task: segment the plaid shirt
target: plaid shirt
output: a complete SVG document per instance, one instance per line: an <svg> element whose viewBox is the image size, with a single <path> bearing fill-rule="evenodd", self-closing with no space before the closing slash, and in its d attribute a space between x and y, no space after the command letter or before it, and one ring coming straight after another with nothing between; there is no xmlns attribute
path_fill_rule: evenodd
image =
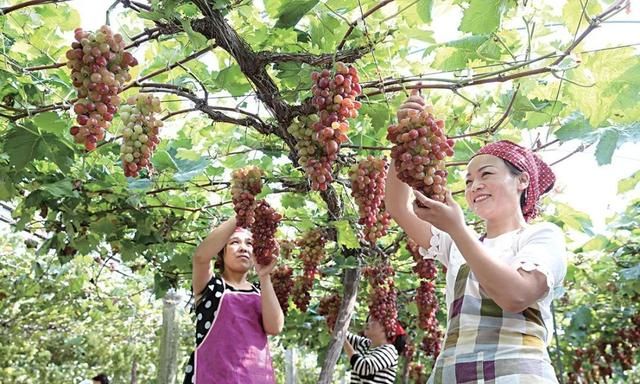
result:
<svg viewBox="0 0 640 384"><path fill-rule="evenodd" d="M479 283L448 235L434 228L430 250L421 250L424 257L435 257L447 266L447 301L448 313L447 330L442 351L436 361L429 382L434 384L465 383L558 383L546 349L549 332L545 323L550 315L550 304L553 294L553 288L561 283L566 270L563 235L557 227L545 223L530 226L525 229L504 234L494 239L485 239L485 246L492 254L513 266L528 271L537 270L546 275L549 293L520 314L503 311L480 287Z"/></svg>

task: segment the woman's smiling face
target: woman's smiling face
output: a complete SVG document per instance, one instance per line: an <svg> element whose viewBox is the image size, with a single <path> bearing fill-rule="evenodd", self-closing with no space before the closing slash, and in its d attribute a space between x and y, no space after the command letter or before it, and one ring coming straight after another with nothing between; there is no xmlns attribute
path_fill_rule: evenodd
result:
<svg viewBox="0 0 640 384"><path fill-rule="evenodd" d="M470 208L480 217L485 220L489 220L510 215L515 211L520 210L520 194L527 188L529 178L514 176L503 160L493 155L483 154L474 157L469 163L465 184L465 197Z"/></svg>

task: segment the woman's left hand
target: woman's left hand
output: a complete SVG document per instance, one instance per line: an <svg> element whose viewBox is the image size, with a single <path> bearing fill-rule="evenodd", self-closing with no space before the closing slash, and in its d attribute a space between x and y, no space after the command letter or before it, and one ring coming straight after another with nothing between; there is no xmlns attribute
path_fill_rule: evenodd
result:
<svg viewBox="0 0 640 384"><path fill-rule="evenodd" d="M452 197L451 192L447 191L446 197L444 203L437 201L427 197L419 191L413 190L417 200L413 202L413 209L415 214L421 219L430 223L439 229L450 234L454 232L465 228L465 224L464 215L461 208ZM419 207L417 201L419 201L424 207Z"/></svg>
<svg viewBox="0 0 640 384"><path fill-rule="evenodd" d="M271 263L267 265L261 265L256 262L255 256L252 257L257 275L261 279L268 277L272 272L275 267L278 258L280 253L280 247L278 242L276 240L275 244L275 248L273 252L274 257Z"/></svg>

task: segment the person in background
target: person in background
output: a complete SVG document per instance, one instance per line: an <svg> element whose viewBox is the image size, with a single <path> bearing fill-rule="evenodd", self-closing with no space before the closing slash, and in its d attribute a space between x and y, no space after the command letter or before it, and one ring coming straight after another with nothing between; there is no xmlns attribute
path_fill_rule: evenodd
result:
<svg viewBox="0 0 640 384"><path fill-rule="evenodd" d="M376 384L394 384L397 372L399 355L404 351L406 340L406 333L398 321L397 321L394 335L388 339L383 325L369 315L363 337L348 332L344 345L344 349L351 366L351 383Z"/></svg>

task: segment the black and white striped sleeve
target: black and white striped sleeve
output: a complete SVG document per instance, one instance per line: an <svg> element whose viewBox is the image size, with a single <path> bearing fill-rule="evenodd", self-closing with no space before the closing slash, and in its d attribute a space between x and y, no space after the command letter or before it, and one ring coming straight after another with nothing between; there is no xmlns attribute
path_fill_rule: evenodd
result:
<svg viewBox="0 0 640 384"><path fill-rule="evenodd" d="M363 353L368 349L372 341L367 338L356 335L351 333L352 332L347 332L347 340L353 347L355 351L362 354Z"/></svg>
<svg viewBox="0 0 640 384"><path fill-rule="evenodd" d="M384 345L373 349L369 355L365 357L360 354L354 354L351 358L352 371L362 376L367 376L375 374L382 370L396 366L398 361L398 354L395 347L391 344L386 344Z"/></svg>

